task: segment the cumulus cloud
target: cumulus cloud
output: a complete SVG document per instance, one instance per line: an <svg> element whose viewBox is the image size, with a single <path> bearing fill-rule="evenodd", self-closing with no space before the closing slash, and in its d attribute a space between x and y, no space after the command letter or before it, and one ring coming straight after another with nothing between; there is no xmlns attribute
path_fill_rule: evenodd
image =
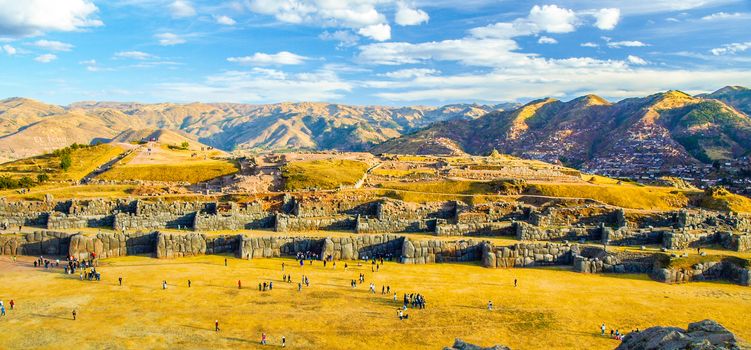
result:
<svg viewBox="0 0 751 350"><path fill-rule="evenodd" d="M402 2L397 3L397 11L395 15L395 21L398 25L405 26L417 25L428 22L430 16L424 11L419 9L415 9L410 7Z"/></svg>
<svg viewBox="0 0 751 350"><path fill-rule="evenodd" d="M35 61L42 63L48 63L53 61L57 59L57 56L53 54L43 54L34 58Z"/></svg>
<svg viewBox="0 0 751 350"><path fill-rule="evenodd" d="M122 51L114 54L115 59L116 58L125 59L144 60L154 58L156 57L148 53L140 51Z"/></svg>
<svg viewBox="0 0 751 350"><path fill-rule="evenodd" d="M218 24L226 25L228 26L232 26L236 24L236 21L232 18L228 16L224 15L220 15L222 16L217 16L215 19Z"/></svg>
<svg viewBox="0 0 751 350"><path fill-rule="evenodd" d="M173 17L178 18L192 17L196 15L196 11L190 2L186 0L175 0L169 6L171 13Z"/></svg>
<svg viewBox="0 0 751 350"><path fill-rule="evenodd" d="M739 52L743 52L751 48L751 40L750 42L736 43L726 44L721 47L711 49L710 51L713 55L717 56L726 55L730 55L735 54Z"/></svg>
<svg viewBox="0 0 751 350"><path fill-rule="evenodd" d="M586 42L579 45L582 47L596 48L600 46L596 43L592 42Z"/></svg>
<svg viewBox="0 0 751 350"><path fill-rule="evenodd" d="M340 30L338 31L332 31L334 32L325 31L319 35L319 39L326 40L337 41L339 42L338 47L348 47L353 46L357 44L360 37L351 32L346 30Z"/></svg>
<svg viewBox="0 0 751 350"><path fill-rule="evenodd" d="M58 41L42 40L38 40L29 44L29 45L48 50L55 51L71 51L74 46L70 44Z"/></svg>
<svg viewBox="0 0 751 350"><path fill-rule="evenodd" d="M54 31L70 32L103 25L101 21L94 17L98 9L91 0L0 0L0 35L15 37L35 36Z"/></svg>
<svg viewBox="0 0 751 350"><path fill-rule="evenodd" d="M185 43L188 41L181 36L176 34L167 32L168 33L160 33L155 35L155 38L157 38L160 45L165 46L171 46Z"/></svg>
<svg viewBox="0 0 751 350"><path fill-rule="evenodd" d="M645 60L637 56L632 55L628 55L627 57L627 61L632 64L637 65L646 65L648 62Z"/></svg>
<svg viewBox="0 0 751 350"><path fill-rule="evenodd" d="M260 53L260 52L254 54L250 56L236 57L231 57L227 58L227 61L240 64L251 65L296 65L304 63L309 57L302 56L286 51L282 51L275 54Z"/></svg>
<svg viewBox="0 0 751 350"><path fill-rule="evenodd" d="M157 85L158 95L177 101L226 101L252 103L266 103L288 101L294 102L303 101L326 101L341 98L343 93L351 91L353 85L340 79L335 72L327 70L290 74L276 70L256 68L249 71L231 71L216 75L206 77L204 81L196 83L168 83Z"/></svg>
<svg viewBox="0 0 751 350"><path fill-rule="evenodd" d="M2 52L3 50L6 54L11 56L16 54L17 53L17 49L15 47L6 44L2 46Z"/></svg>
<svg viewBox="0 0 751 350"><path fill-rule="evenodd" d="M620 20L620 9L616 8L605 8L597 11L592 14L596 19L595 26L600 29L605 30L610 30L614 29Z"/></svg>
<svg viewBox="0 0 751 350"><path fill-rule="evenodd" d="M391 27L387 24L376 24L368 26L359 29L358 34L372 39L378 41L385 41L391 39Z"/></svg>
<svg viewBox="0 0 751 350"><path fill-rule="evenodd" d="M577 15L573 10L562 8L555 5L542 5L544 6L534 5L530 11L528 18L530 22L538 27L542 31L553 33L566 33L574 31L577 23Z"/></svg>
<svg viewBox="0 0 751 350"><path fill-rule="evenodd" d="M545 36L541 36L538 40L538 43L541 44L556 44L559 42L555 39L550 37Z"/></svg>

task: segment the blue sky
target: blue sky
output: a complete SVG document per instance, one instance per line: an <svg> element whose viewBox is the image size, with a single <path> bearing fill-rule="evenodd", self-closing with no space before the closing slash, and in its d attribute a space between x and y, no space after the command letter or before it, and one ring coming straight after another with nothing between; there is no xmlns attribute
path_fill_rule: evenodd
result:
<svg viewBox="0 0 751 350"><path fill-rule="evenodd" d="M593 92L614 101L674 88L693 93L712 91L726 85L751 85L751 0L597 0L526 1L480 0L254 0L232 1L168 0L0 0L0 97L23 96L59 104L85 100L160 102L214 102L269 103L287 101L321 101L341 103L397 105L521 101L550 96L565 99Z"/></svg>

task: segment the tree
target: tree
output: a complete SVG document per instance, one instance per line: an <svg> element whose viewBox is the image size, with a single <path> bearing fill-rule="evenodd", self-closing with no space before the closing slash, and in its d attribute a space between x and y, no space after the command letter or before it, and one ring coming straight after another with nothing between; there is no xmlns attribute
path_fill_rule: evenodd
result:
<svg viewBox="0 0 751 350"><path fill-rule="evenodd" d="M43 183L49 180L49 176L47 174L43 173L37 175L37 180L39 183Z"/></svg>
<svg viewBox="0 0 751 350"><path fill-rule="evenodd" d="M19 186L27 188L32 186L34 183L32 179L28 176L23 176L19 181Z"/></svg>
<svg viewBox="0 0 751 350"><path fill-rule="evenodd" d="M188 149L190 145L187 141L185 141L181 143L181 148L186 149Z"/></svg>
<svg viewBox="0 0 751 350"><path fill-rule="evenodd" d="M63 171L67 171L71 166L72 164L72 160L70 154L66 153L61 156L60 165Z"/></svg>

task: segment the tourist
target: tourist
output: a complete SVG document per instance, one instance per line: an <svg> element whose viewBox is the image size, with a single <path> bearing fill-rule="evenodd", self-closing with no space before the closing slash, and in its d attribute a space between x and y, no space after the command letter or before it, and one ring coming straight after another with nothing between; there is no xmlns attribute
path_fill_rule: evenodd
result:
<svg viewBox="0 0 751 350"><path fill-rule="evenodd" d="M73 320L76 320L77 313L75 309L72 311L72 314Z"/></svg>
<svg viewBox="0 0 751 350"><path fill-rule="evenodd" d="M344 271L347 271L348 268L348 264L346 262L344 266Z"/></svg>
<svg viewBox="0 0 751 350"><path fill-rule="evenodd" d="M283 348L286 347L286 340L285 336L282 336L281 339L281 345Z"/></svg>
<svg viewBox="0 0 751 350"><path fill-rule="evenodd" d="M514 279L514 287L517 287L518 283L517 279Z"/></svg>
<svg viewBox="0 0 751 350"><path fill-rule="evenodd" d="M261 342L262 345L266 345L267 341L266 339L267 337L265 333L262 333L262 337Z"/></svg>
<svg viewBox="0 0 751 350"><path fill-rule="evenodd" d="M601 331L601 336L605 336L606 326L603 322L600 327Z"/></svg>
<svg viewBox="0 0 751 350"><path fill-rule="evenodd" d="M2 305L0 305L0 316L5 316L6 314L6 310L4 306Z"/></svg>
<svg viewBox="0 0 751 350"><path fill-rule="evenodd" d="M242 289L241 281L239 279L238 282L238 289Z"/></svg>
<svg viewBox="0 0 751 350"><path fill-rule="evenodd" d="M229 265L228 264L227 258L224 258L224 263L225 267Z"/></svg>
<svg viewBox="0 0 751 350"><path fill-rule="evenodd" d="M9 303L10 309L11 310L15 309L14 308L15 303L13 299L11 299ZM638 327L637 330L638 332Z"/></svg>
<svg viewBox="0 0 751 350"><path fill-rule="evenodd" d="M187 281L188 287L189 289L191 286L191 280L189 280Z"/></svg>
<svg viewBox="0 0 751 350"><path fill-rule="evenodd" d="M122 286L122 277L118 277L118 281L120 286Z"/></svg>
<svg viewBox="0 0 751 350"><path fill-rule="evenodd" d="M270 281L269 284L269 290L272 290L273 288L273 281Z"/></svg>
<svg viewBox="0 0 751 350"><path fill-rule="evenodd" d="M261 290L262 292L262 285L260 282L258 286L260 292Z"/></svg>
<svg viewBox="0 0 751 350"><path fill-rule="evenodd" d="M215 320L215 332L218 332L220 330L219 325L219 324L218 320Z"/></svg>
<svg viewBox="0 0 751 350"><path fill-rule="evenodd" d="M163 290L166 290L167 288L167 283L165 279L162 284Z"/></svg>
<svg viewBox="0 0 751 350"><path fill-rule="evenodd" d="M492 301L489 301L487 307L488 310L491 311L493 310L493 305Z"/></svg>
<svg viewBox="0 0 751 350"><path fill-rule="evenodd" d="M298 292L300 292L302 288L302 284L300 283L298 283Z"/></svg>
<svg viewBox="0 0 751 350"><path fill-rule="evenodd" d="M394 292L393 297L393 301L396 302L397 302L397 294L398 293Z"/></svg>
<svg viewBox="0 0 751 350"><path fill-rule="evenodd" d="M285 267L285 263L283 262L281 266L282 267L282 271L284 271Z"/></svg>

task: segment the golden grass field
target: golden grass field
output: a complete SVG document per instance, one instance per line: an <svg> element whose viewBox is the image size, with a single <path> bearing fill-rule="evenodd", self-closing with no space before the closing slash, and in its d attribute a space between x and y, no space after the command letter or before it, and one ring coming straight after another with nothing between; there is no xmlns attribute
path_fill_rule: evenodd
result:
<svg viewBox="0 0 751 350"><path fill-rule="evenodd" d="M51 180L56 181L73 180L78 181L88 174L125 151L123 147L107 144L102 144L94 146L72 150L71 155L72 165L67 171L63 171L60 167L60 157L50 154L18 160L0 165L0 175L7 175L14 177L28 176L35 180L38 174L47 174Z"/></svg>
<svg viewBox="0 0 751 350"><path fill-rule="evenodd" d="M488 269L469 264L404 265L387 262L380 272L372 273L368 264L358 268L350 261L350 271L344 271L342 261L334 269L317 261L301 268L291 259L260 259L249 261L229 257L229 267L223 265L224 256L205 256L170 260L136 257L102 260L99 269L104 279L100 282L82 281L59 272L32 268L30 258L24 258L14 265L6 255L0 258L0 300L15 299L17 307L0 320L0 348L69 349L153 349L258 348L262 331L268 335L270 347L278 347L281 335L286 337L289 348L344 349L438 349L451 344L456 337L484 345L504 344L514 349L614 349L618 342L598 335L600 323L625 331L657 325L685 326L690 322L712 317L744 339L751 339L751 288L725 283L662 284L637 275L587 275L556 268ZM388 285L399 294L417 292L426 295L427 310L407 310L410 319L401 321L396 316L397 303L380 293L381 285ZM311 286L298 292L296 283L286 284L280 280L285 273L291 273L295 282L304 274L310 278ZM366 283L352 290L348 284L361 272L366 274ZM274 281L274 291L259 292L257 286L260 281ZM367 284L376 282L378 294L367 293ZM486 310L488 299L494 301L495 311ZM71 311L76 308L79 320L71 321ZM214 332L214 320L219 320L221 332ZM118 276L124 277L124 287L117 286ZM161 290L161 281L167 279L168 290ZM243 290L237 288L237 279L242 280ZM519 279L519 287L513 288L514 278ZM187 279L192 279L193 287L187 288ZM287 264L286 272L281 271L281 263Z"/></svg>
<svg viewBox="0 0 751 350"><path fill-rule="evenodd" d="M369 167L367 163L359 161L344 159L331 160L321 159L322 160L302 161L294 161L282 167L282 176L284 180L284 189L288 191L295 191L316 188L320 190L329 190L336 189L343 185L346 186L351 186L361 179Z"/></svg>

